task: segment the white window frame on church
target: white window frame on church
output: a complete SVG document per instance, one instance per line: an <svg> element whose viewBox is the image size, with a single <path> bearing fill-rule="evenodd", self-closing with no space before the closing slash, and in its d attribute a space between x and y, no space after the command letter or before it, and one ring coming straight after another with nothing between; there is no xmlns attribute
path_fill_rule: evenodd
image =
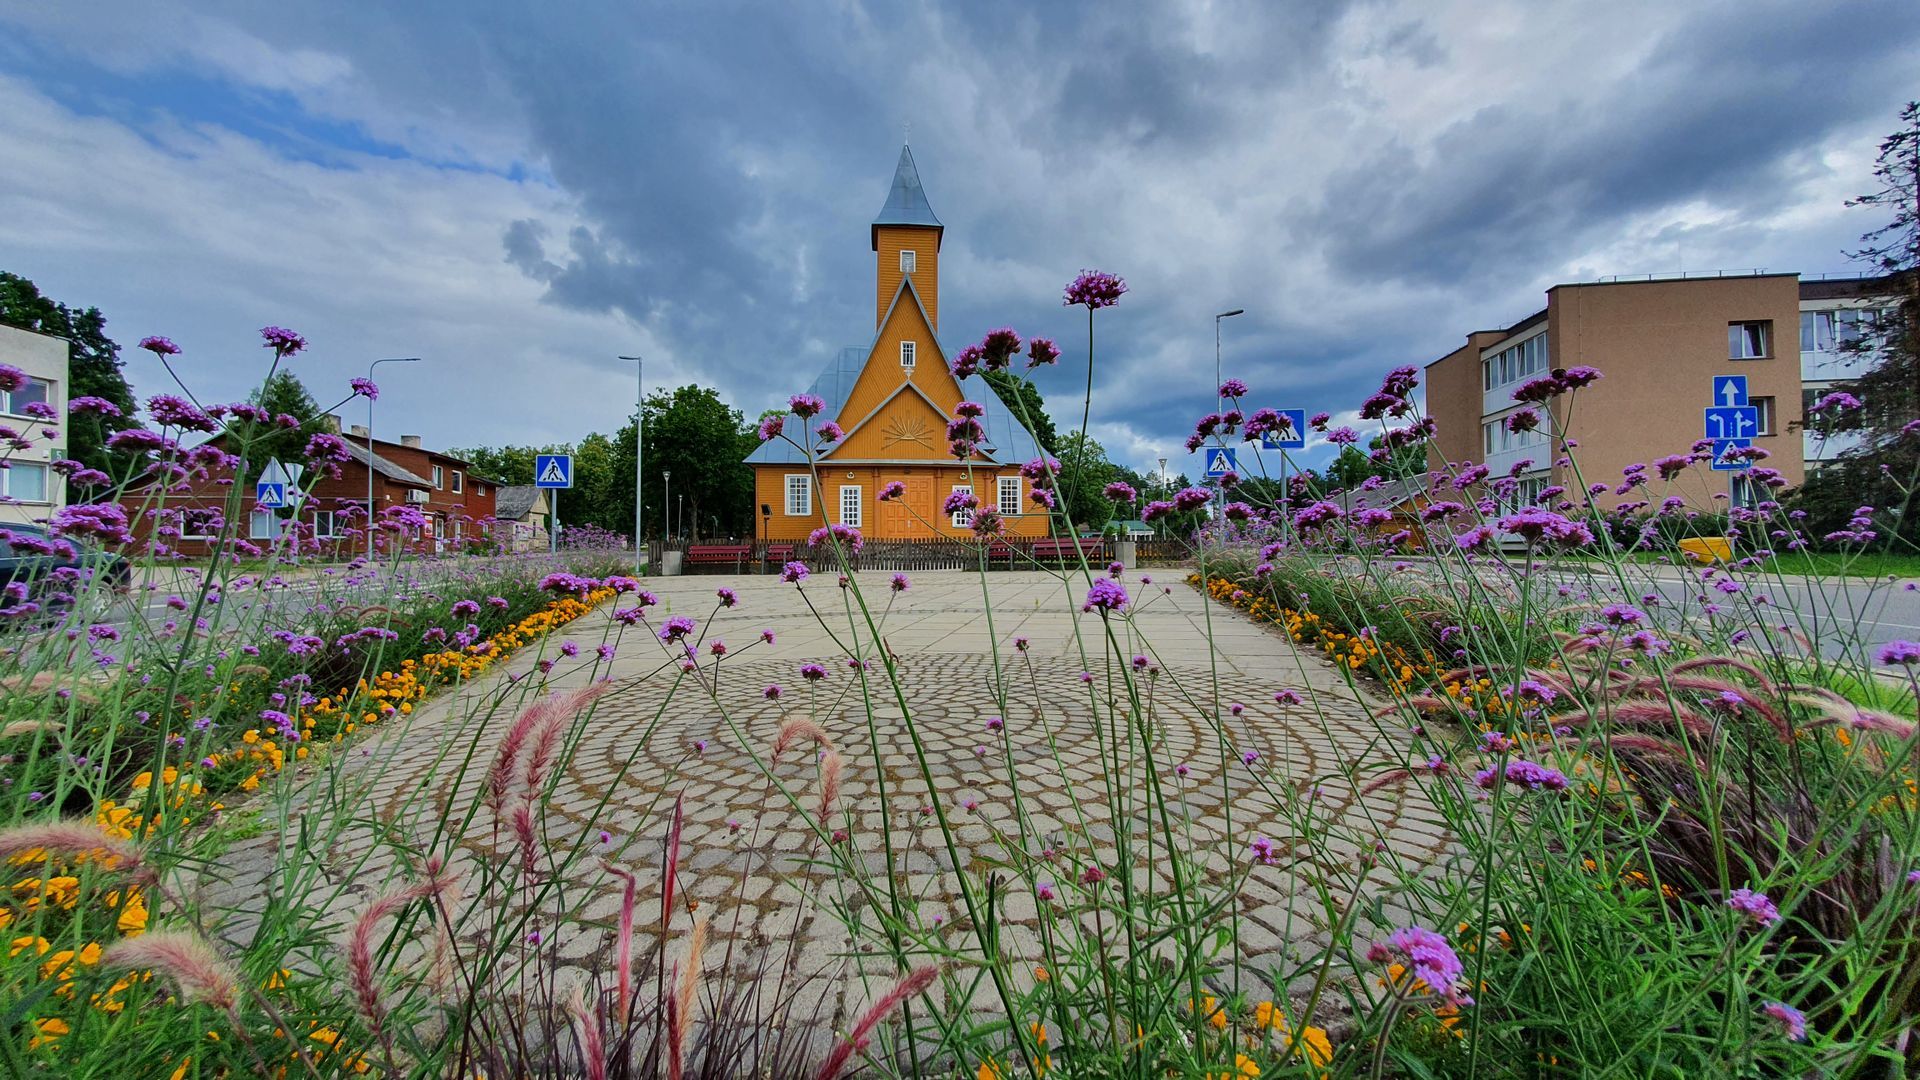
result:
<svg viewBox="0 0 1920 1080"><path fill-rule="evenodd" d="M900 343L900 364L905 369L911 370L915 368L917 347L915 341L907 340Z"/></svg>
<svg viewBox="0 0 1920 1080"><path fill-rule="evenodd" d="M911 249L902 249L899 254L899 266L902 274L913 274L917 268L917 252Z"/></svg>
<svg viewBox="0 0 1920 1080"><path fill-rule="evenodd" d="M862 488L858 485L842 485L839 490L839 511L841 524L857 528L862 526Z"/></svg>
<svg viewBox="0 0 1920 1080"><path fill-rule="evenodd" d="M806 517L812 515L812 499L811 476L807 474L785 474L785 512L788 517Z"/></svg>
<svg viewBox="0 0 1920 1080"><path fill-rule="evenodd" d="M973 511L963 508L955 511L951 517L952 527L961 528L971 527L973 520ZM953 486L952 491L957 493L973 494L972 484L959 484Z"/></svg>
<svg viewBox="0 0 1920 1080"><path fill-rule="evenodd" d="M1022 512L1021 501L1021 477L1017 476L1003 476L998 479L998 510L1003 517L1017 515Z"/></svg>

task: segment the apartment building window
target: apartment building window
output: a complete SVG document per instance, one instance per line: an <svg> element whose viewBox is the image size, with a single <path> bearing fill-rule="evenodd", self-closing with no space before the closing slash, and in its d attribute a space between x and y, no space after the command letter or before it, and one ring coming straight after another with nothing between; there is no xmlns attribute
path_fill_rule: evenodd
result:
<svg viewBox="0 0 1920 1080"><path fill-rule="evenodd" d="M1750 398L1750 404L1757 409L1758 419L1758 435L1769 436L1779 433L1776 424L1776 399L1771 396Z"/></svg>
<svg viewBox="0 0 1920 1080"><path fill-rule="evenodd" d="M1546 333L1542 333L1509 347L1483 361L1483 388L1489 390L1546 372L1551 367L1548 351L1548 339Z"/></svg>
<svg viewBox="0 0 1920 1080"><path fill-rule="evenodd" d="M840 490L839 510L841 524L854 527L862 527L862 509L861 488L857 485L841 485Z"/></svg>
<svg viewBox="0 0 1920 1080"><path fill-rule="evenodd" d="M1542 427L1519 432L1510 431L1506 425L1507 415L1496 419L1483 422L1483 453L1488 456L1509 451L1544 445L1549 442L1549 434L1544 428L1547 420L1542 416Z"/></svg>
<svg viewBox="0 0 1920 1080"><path fill-rule="evenodd" d="M48 502L48 469L45 464L26 462L13 462L10 467L0 471L0 488L8 499L15 502L42 503Z"/></svg>
<svg viewBox="0 0 1920 1080"><path fill-rule="evenodd" d="M1801 313L1801 351L1806 352L1829 352L1833 350L1835 339L1835 311L1806 311Z"/></svg>
<svg viewBox="0 0 1920 1080"><path fill-rule="evenodd" d="M787 516L806 517L812 514L811 497L811 476L806 474L788 474L785 478L785 512Z"/></svg>
<svg viewBox="0 0 1920 1080"><path fill-rule="evenodd" d="M332 539L337 536L335 515L335 511L315 511L314 516L314 538L319 539Z"/></svg>
<svg viewBox="0 0 1920 1080"><path fill-rule="evenodd" d="M444 488L444 474L442 466L434 465L432 468L432 483L435 490Z"/></svg>
<svg viewBox="0 0 1920 1080"><path fill-rule="evenodd" d="M955 511L951 516L951 524L955 527L971 527L973 519L973 511L965 508ZM972 485L968 484L953 485L952 492L972 494Z"/></svg>
<svg viewBox="0 0 1920 1080"><path fill-rule="evenodd" d="M249 525L249 537L253 540L264 540L272 538L273 524L273 511L255 511L250 514Z"/></svg>
<svg viewBox="0 0 1920 1080"><path fill-rule="evenodd" d="M902 250L899 254L899 266L902 274L913 274L917 268L917 253L912 250Z"/></svg>
<svg viewBox="0 0 1920 1080"><path fill-rule="evenodd" d="M1022 512L1021 501L1021 489L1020 476L1002 476L998 480L998 510L1004 516L1018 515Z"/></svg>
<svg viewBox="0 0 1920 1080"><path fill-rule="evenodd" d="M912 341L902 341L900 345L900 362L903 369L913 370L916 364L916 343Z"/></svg>
<svg viewBox="0 0 1920 1080"><path fill-rule="evenodd" d="M15 415L25 415L26 407L33 403L51 404L52 392L51 384L47 380L31 377L27 377L19 388L11 391L0 391L0 411Z"/></svg>
<svg viewBox="0 0 1920 1080"><path fill-rule="evenodd" d="M451 473L451 489L454 494L461 494L464 490L464 476L462 471L456 470Z"/></svg>
<svg viewBox="0 0 1920 1080"><path fill-rule="evenodd" d="M209 509L186 509L180 515L180 540L211 540L217 532L217 523L220 519L219 512Z"/></svg>
<svg viewBox="0 0 1920 1080"><path fill-rule="evenodd" d="M1747 360L1769 358L1772 333L1772 321L1730 322L1728 329L1729 360Z"/></svg>

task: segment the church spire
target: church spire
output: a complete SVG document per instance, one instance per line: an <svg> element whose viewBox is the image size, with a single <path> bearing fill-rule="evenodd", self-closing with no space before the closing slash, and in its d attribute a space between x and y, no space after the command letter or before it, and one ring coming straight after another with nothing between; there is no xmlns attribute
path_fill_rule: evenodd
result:
<svg viewBox="0 0 1920 1080"><path fill-rule="evenodd" d="M936 250L944 227L934 214L928 202L909 146L903 143L899 160L887 200L872 223L872 239L874 251L879 249L879 231L882 226L912 226L932 228L936 231Z"/></svg>

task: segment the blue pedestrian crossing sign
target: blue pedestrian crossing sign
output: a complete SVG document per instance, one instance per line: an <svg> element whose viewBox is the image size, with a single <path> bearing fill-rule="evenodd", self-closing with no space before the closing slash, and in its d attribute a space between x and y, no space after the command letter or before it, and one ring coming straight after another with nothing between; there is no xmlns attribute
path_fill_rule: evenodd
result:
<svg viewBox="0 0 1920 1080"><path fill-rule="evenodd" d="M1230 472L1238 472L1236 451L1232 448L1209 447L1204 450L1205 458L1205 466L1204 475L1209 478L1218 478Z"/></svg>
<svg viewBox="0 0 1920 1080"><path fill-rule="evenodd" d="M1731 439L1714 439L1713 444L1713 454L1711 465L1712 471L1745 471L1752 467L1751 459L1744 455L1737 455L1732 452L1752 447L1752 438L1733 438Z"/></svg>
<svg viewBox="0 0 1920 1080"><path fill-rule="evenodd" d="M1282 431L1263 434L1261 448L1271 450L1304 449L1306 445L1306 429L1304 409L1285 409L1276 411L1286 422L1286 427Z"/></svg>
<svg viewBox="0 0 1920 1080"><path fill-rule="evenodd" d="M571 455L565 454L536 454L535 467L535 487L545 489L563 489L572 487L572 464Z"/></svg>
<svg viewBox="0 0 1920 1080"><path fill-rule="evenodd" d="M256 502L260 509L275 510L287 507L286 484L279 482L263 482L256 483Z"/></svg>
<svg viewBox="0 0 1920 1080"><path fill-rule="evenodd" d="M1720 407L1748 406L1748 378L1744 375L1722 375L1713 377L1712 405Z"/></svg>

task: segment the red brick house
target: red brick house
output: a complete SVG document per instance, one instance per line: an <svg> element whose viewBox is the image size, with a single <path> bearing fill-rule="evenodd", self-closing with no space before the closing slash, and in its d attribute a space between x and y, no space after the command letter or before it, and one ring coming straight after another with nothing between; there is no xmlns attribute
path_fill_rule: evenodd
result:
<svg viewBox="0 0 1920 1080"><path fill-rule="evenodd" d="M338 477L320 477L298 509L299 528L320 554L344 557L366 551L364 524L368 510L369 470L372 474L372 513L377 517L392 507L412 507L426 520L424 526L407 530L407 548L425 554L492 549L497 483L473 475L471 463L422 447L419 436L402 436L399 443L368 439L364 428L356 426L343 435L350 459L340 464ZM143 541L151 538L184 555L208 555L235 478L218 474L190 480L163 493L154 482L130 488L121 498L136 536ZM265 543L272 526L266 511L256 509L248 495L249 522L236 535L250 543ZM283 523L292 516L282 511Z"/></svg>

